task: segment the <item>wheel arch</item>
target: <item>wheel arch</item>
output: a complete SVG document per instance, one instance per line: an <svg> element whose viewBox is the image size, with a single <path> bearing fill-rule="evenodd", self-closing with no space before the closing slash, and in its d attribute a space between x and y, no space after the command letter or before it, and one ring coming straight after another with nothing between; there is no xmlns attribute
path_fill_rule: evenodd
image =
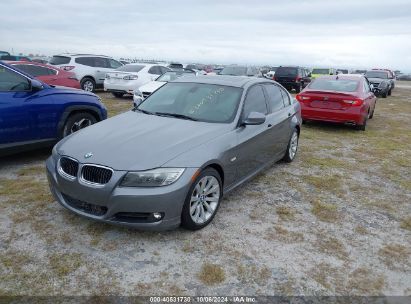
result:
<svg viewBox="0 0 411 304"><path fill-rule="evenodd" d="M222 182L223 188L224 186L224 170L222 165L216 161L210 161L209 163L205 164L202 168L202 170L204 170L208 168L211 168L215 170L219 173Z"/></svg>
<svg viewBox="0 0 411 304"><path fill-rule="evenodd" d="M58 135L61 139L63 132L64 126L71 115L78 113L83 113L85 112L90 114L94 116L98 122L103 120L102 114L100 113L99 109L93 106L83 105L76 105L74 106L70 106L65 109L61 115L59 122L57 126Z"/></svg>

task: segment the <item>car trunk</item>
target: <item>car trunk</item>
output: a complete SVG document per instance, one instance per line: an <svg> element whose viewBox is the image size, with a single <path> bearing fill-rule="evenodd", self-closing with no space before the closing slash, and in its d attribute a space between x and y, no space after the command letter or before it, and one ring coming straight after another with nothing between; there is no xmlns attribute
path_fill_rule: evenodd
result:
<svg viewBox="0 0 411 304"><path fill-rule="evenodd" d="M351 94L343 93L339 92L311 91L306 91L301 97L301 101L307 106L314 108L336 110L345 110L350 107L358 100L356 96Z"/></svg>

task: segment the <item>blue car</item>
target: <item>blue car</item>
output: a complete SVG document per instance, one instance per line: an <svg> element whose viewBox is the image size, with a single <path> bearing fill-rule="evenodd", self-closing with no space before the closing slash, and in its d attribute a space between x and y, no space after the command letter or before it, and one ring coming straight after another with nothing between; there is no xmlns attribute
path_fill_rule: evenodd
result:
<svg viewBox="0 0 411 304"><path fill-rule="evenodd" d="M56 87L48 85L23 72L0 61L0 156L42 146L52 145L60 139L90 125L107 118L107 110L97 95L85 91L61 87Z"/></svg>

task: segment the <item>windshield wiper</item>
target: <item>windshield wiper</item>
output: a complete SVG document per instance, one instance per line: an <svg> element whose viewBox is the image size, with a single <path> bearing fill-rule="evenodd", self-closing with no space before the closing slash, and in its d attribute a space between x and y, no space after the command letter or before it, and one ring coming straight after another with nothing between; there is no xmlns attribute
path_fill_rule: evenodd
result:
<svg viewBox="0 0 411 304"><path fill-rule="evenodd" d="M154 115L154 113L152 112L147 111L142 109L136 108L134 108L133 111L138 111L148 115Z"/></svg>
<svg viewBox="0 0 411 304"><path fill-rule="evenodd" d="M166 116L178 118L183 119L195 121L197 121L198 120L192 117L181 114L173 113L154 112L153 114L161 116Z"/></svg>

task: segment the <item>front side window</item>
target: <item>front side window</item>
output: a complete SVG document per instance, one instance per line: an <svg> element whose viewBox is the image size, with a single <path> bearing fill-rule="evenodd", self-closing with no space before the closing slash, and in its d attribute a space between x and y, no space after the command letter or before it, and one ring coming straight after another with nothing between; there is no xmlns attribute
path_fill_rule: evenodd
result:
<svg viewBox="0 0 411 304"><path fill-rule="evenodd" d="M50 64L55 65L67 64L70 63L71 58L66 56L53 56L49 62Z"/></svg>
<svg viewBox="0 0 411 304"><path fill-rule="evenodd" d="M229 123L233 121L237 112L243 89L234 87L220 85L193 83L183 83L171 82L166 84L151 95L140 104L138 110L147 111L159 115L170 114L183 115L199 121L215 123Z"/></svg>
<svg viewBox="0 0 411 304"><path fill-rule="evenodd" d="M251 112L258 112L263 114L267 114L268 112L264 94L261 86L260 85L256 85L251 87L248 91L246 98L244 102L244 105L242 118L245 119L248 117Z"/></svg>
<svg viewBox="0 0 411 304"><path fill-rule="evenodd" d="M279 87L273 84L266 84L264 86L266 90L268 96L268 100L270 104L271 108L271 111L274 112L281 110L284 106L283 96Z"/></svg>
<svg viewBox="0 0 411 304"><path fill-rule="evenodd" d="M364 80L363 83L364 88L364 92L366 93L370 92L370 87L368 81Z"/></svg>
<svg viewBox="0 0 411 304"><path fill-rule="evenodd" d="M27 91L30 89L30 85L29 80L25 77L21 75L2 66L0 66L0 91L11 91L15 92L18 91Z"/></svg>
<svg viewBox="0 0 411 304"><path fill-rule="evenodd" d="M160 75L161 73L161 71L158 66L152 66L148 71L149 74Z"/></svg>

